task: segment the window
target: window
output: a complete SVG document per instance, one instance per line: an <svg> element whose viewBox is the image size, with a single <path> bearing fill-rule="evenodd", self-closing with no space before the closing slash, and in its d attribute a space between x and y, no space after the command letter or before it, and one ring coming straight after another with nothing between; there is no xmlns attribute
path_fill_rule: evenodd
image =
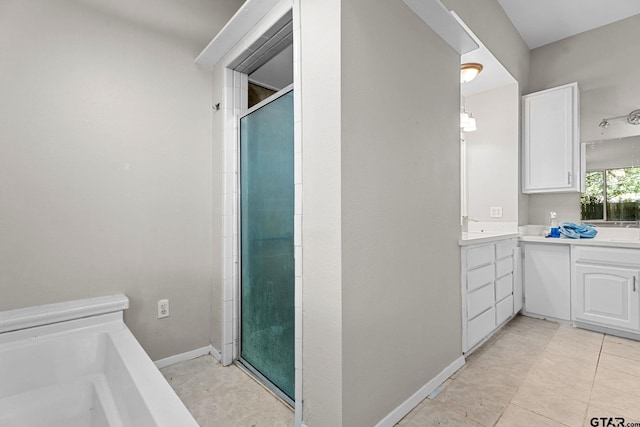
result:
<svg viewBox="0 0 640 427"><path fill-rule="evenodd" d="M581 220L620 221L636 221L640 218L639 214L640 196L640 167L630 167L587 172L585 178L585 190L581 198Z"/></svg>

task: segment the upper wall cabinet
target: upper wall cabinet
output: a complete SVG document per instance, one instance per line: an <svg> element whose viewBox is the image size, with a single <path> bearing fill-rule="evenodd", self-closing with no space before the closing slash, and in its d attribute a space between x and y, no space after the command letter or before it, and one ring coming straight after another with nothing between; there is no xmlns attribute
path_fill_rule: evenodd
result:
<svg viewBox="0 0 640 427"><path fill-rule="evenodd" d="M579 92L577 83L569 84L523 96L523 166L522 193L580 192L583 180L581 176L584 170L581 166L579 124Z"/></svg>

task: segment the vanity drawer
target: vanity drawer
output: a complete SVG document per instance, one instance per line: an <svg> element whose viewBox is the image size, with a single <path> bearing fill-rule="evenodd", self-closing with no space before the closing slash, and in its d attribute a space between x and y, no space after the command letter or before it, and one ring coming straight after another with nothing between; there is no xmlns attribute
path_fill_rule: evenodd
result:
<svg viewBox="0 0 640 427"><path fill-rule="evenodd" d="M474 319L467 324L467 348L470 348L488 335L494 329L496 320L495 315L496 310L493 307Z"/></svg>
<svg viewBox="0 0 640 427"><path fill-rule="evenodd" d="M496 277L501 277L505 275L513 272L513 259L510 257L497 261L496 264Z"/></svg>
<svg viewBox="0 0 640 427"><path fill-rule="evenodd" d="M492 284L489 284L467 295L467 318L471 319L492 306L494 302L494 288Z"/></svg>
<svg viewBox="0 0 640 427"><path fill-rule="evenodd" d="M516 245L514 240L508 240L504 241L496 242L496 259L499 259L511 256Z"/></svg>
<svg viewBox="0 0 640 427"><path fill-rule="evenodd" d="M509 274L495 281L495 285L496 291L496 300L499 301L509 295L513 293L513 274Z"/></svg>
<svg viewBox="0 0 640 427"><path fill-rule="evenodd" d="M467 272L467 290L472 291L481 287L482 286L492 282L495 278L495 273L494 266L492 264Z"/></svg>
<svg viewBox="0 0 640 427"><path fill-rule="evenodd" d="M491 263L494 259L494 253L493 244L485 245L467 249L466 253L467 265L467 269L471 269L485 264Z"/></svg>
<svg viewBox="0 0 640 427"><path fill-rule="evenodd" d="M501 301L496 304L496 324L499 325L509 318L513 313L514 309L513 300L513 296L510 296L502 301Z"/></svg>
<svg viewBox="0 0 640 427"><path fill-rule="evenodd" d="M621 265L640 266L640 250L636 249L617 248L605 247L576 247L574 249L575 262L583 262L600 263L610 265Z"/></svg>

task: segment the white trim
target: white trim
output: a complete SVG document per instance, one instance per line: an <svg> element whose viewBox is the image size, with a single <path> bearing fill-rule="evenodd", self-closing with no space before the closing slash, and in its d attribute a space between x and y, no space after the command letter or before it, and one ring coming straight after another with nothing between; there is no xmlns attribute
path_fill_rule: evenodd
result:
<svg viewBox="0 0 640 427"><path fill-rule="evenodd" d="M239 169L238 142L238 117L247 107L247 97L248 75L229 69L235 59L272 27L275 23L292 10L292 0L279 0L274 7L240 38L237 44L226 53L221 61L223 68L223 105L222 110L225 115L223 137L223 156L225 160L223 166L223 292L222 364L226 367L239 357L238 345L240 312L239 311L239 264L238 253L240 236L238 230L239 197L238 174Z"/></svg>
<svg viewBox="0 0 640 427"><path fill-rule="evenodd" d="M82 299L22 308L5 311L0 311L0 333L2 333L67 321L110 313L121 312L129 307L129 301L125 294L116 294L114 295Z"/></svg>
<svg viewBox="0 0 640 427"><path fill-rule="evenodd" d="M238 205L239 201L238 174L239 167L237 118L247 107L247 96L248 76L230 69L231 65L236 58L287 13L291 11L293 26L294 107L294 187L295 191L294 232L295 268L295 343L295 412L294 421L296 426L302 426L303 397L302 372L302 245L302 143L301 138L302 132L300 66L300 0L279 0L268 13L241 36L235 46L229 49L219 61L223 69L223 101L221 109L224 115L223 146L223 233L223 326L222 331L221 362L225 367L239 357L238 349L239 325L239 260ZM202 60L203 52L197 62L204 64Z"/></svg>
<svg viewBox="0 0 640 427"><path fill-rule="evenodd" d="M465 360L464 356L460 356L431 380L422 387L415 393L396 408L380 421L376 425L376 427L392 427L398 423L401 419L417 406L435 390L447 379L460 368L465 364Z"/></svg>
<svg viewBox="0 0 640 427"><path fill-rule="evenodd" d="M211 67L218 63L233 47L244 38L272 8L278 4L280 0L247 0L239 10L234 15L198 56L195 61L195 63Z"/></svg>
<svg viewBox="0 0 640 427"><path fill-rule="evenodd" d="M290 84L256 104L239 115L238 118L239 120L267 105L279 98L287 94L293 90L293 84Z"/></svg>
<svg viewBox="0 0 640 427"><path fill-rule="evenodd" d="M274 86L263 83L255 79L250 79L247 81L251 84L265 88L276 92L282 89Z"/></svg>
<svg viewBox="0 0 640 427"><path fill-rule="evenodd" d="M460 55L475 50L480 46L473 39L451 14L447 8L442 4L440 0L403 0L406 5L422 20L452 48Z"/></svg>
<svg viewBox="0 0 640 427"><path fill-rule="evenodd" d="M303 220L302 209L302 191L303 187L302 180L302 139L301 74L301 41L300 0L292 0L293 42L293 59L294 111L294 189L295 193L294 200L295 204L294 217L295 289L295 388L294 426L303 426L303 333L302 326L303 322L302 287L303 282L302 261L302 224Z"/></svg>
<svg viewBox="0 0 640 427"><path fill-rule="evenodd" d="M210 352L211 356L215 358L217 361L221 363L222 361L222 353L217 349L211 346Z"/></svg>
<svg viewBox="0 0 640 427"><path fill-rule="evenodd" d="M154 363L158 369L161 369L178 363L183 362L194 359L198 357L210 354L219 361L220 359L220 353L210 345L201 348L195 349L190 351L175 355L155 361Z"/></svg>

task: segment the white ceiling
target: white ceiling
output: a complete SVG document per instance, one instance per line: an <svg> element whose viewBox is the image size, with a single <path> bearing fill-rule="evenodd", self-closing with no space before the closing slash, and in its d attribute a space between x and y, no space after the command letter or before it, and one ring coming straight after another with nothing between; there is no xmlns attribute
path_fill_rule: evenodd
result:
<svg viewBox="0 0 640 427"><path fill-rule="evenodd" d="M601 26L609 24L640 13L640 0L537 0L533 1L519 0L497 0L503 8L529 48L533 49Z"/></svg>

